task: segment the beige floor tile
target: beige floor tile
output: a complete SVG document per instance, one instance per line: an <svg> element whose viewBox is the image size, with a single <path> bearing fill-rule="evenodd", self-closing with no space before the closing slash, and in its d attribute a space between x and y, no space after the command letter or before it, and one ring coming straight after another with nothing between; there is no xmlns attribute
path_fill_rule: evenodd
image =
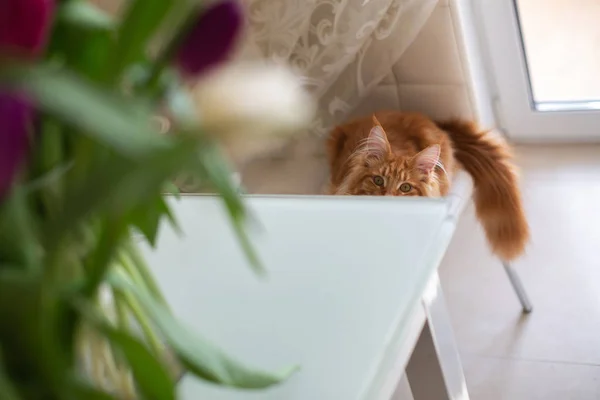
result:
<svg viewBox="0 0 600 400"><path fill-rule="evenodd" d="M585 365L538 362L477 357L464 357L463 362L471 400L596 400L600 398L600 367Z"/></svg>
<svg viewBox="0 0 600 400"><path fill-rule="evenodd" d="M548 201L554 190L544 189L545 197L541 192L535 193L534 204L529 209L533 238L528 254L515 264L524 281L534 304L534 312L527 316L521 316L519 306L498 260L491 256L485 246L483 236L470 208L462 220L455 238L444 262L442 277L460 347L463 353L492 356L509 356L527 359L581 362L600 364L600 260L595 255L597 247L588 239L578 238L576 231L596 230L598 217L588 218L582 215L580 224L570 220L567 212L560 210L561 199L556 199L540 206L537 200ZM600 203L600 186L598 194L589 196ZM595 232L592 236L600 240L600 232ZM587 219L591 226L584 226Z"/></svg>
<svg viewBox="0 0 600 400"><path fill-rule="evenodd" d="M465 361L468 385L475 400L600 399L600 356L600 147L520 147L517 152L522 171L523 196L532 229L532 241L526 256L515 262L534 304L534 313L524 317L500 264L488 251L482 231L471 207L466 210L442 266L441 277L460 349Z"/></svg>
<svg viewBox="0 0 600 400"><path fill-rule="evenodd" d="M600 180L600 145L594 144L587 144L585 145L552 145L518 146L515 152L517 161L523 172L529 180L534 179L548 179L553 180L559 184L575 181L580 182L596 182Z"/></svg>

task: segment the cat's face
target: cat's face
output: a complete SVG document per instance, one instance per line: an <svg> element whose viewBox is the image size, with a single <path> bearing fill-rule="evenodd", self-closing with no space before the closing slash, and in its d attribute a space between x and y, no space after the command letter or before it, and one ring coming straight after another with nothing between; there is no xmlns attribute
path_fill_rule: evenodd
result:
<svg viewBox="0 0 600 400"><path fill-rule="evenodd" d="M405 196L437 196L439 192L436 176L423 170L419 166L417 158L397 157L393 157L374 163L369 163L365 162L362 166L358 165L354 170L355 178L353 185L349 187L348 194L357 195Z"/></svg>
<svg viewBox="0 0 600 400"><path fill-rule="evenodd" d="M351 171L337 190L337 194L385 196L418 196L435 197L440 196L439 178L436 172L436 167L442 167L439 159L440 155L440 146L436 144L428 147L414 156L401 156L393 153L384 130L375 119L375 125L372 129L366 141L352 156L350 161L352 164Z"/></svg>

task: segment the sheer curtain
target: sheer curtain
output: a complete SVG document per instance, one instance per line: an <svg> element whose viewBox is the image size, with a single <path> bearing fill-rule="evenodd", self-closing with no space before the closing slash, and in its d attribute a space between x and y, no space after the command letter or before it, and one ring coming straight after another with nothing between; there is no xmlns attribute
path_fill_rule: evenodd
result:
<svg viewBox="0 0 600 400"><path fill-rule="evenodd" d="M241 0L247 10L247 30L242 49L242 58L261 58L289 65L302 77L307 88L319 101L319 110L311 129L311 133L321 136L334 125L342 121L371 89L381 82L411 43L423 26L436 5L437 0Z"/></svg>
<svg viewBox="0 0 600 400"><path fill-rule="evenodd" d="M241 48L242 58L266 59L291 66L304 78L306 86L319 101L319 111L311 129L312 133L321 135L334 125L342 121L372 88L381 82L411 43L424 25L439 0L238 0L246 7L247 29ZM124 0L91 0L113 13Z"/></svg>

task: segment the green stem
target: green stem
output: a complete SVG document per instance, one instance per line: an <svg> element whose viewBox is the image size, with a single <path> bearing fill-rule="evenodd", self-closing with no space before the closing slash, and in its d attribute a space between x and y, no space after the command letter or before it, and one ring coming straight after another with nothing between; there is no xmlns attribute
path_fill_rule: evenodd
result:
<svg viewBox="0 0 600 400"><path fill-rule="evenodd" d="M150 289L146 283L143 279L141 275L129 256L125 251L121 251L118 256L118 260L121 266L123 271L129 278L133 283L141 287L145 291L150 292Z"/></svg>
<svg viewBox="0 0 600 400"><path fill-rule="evenodd" d="M76 139L73 144L74 150L74 167L71 175L75 182L81 182L89 171L94 159L94 142L85 136L80 134L81 135L76 135Z"/></svg>
<svg viewBox="0 0 600 400"><path fill-rule="evenodd" d="M2 354L2 350L0 347L0 397L5 400L19 400L22 398L18 393L17 389L14 385L15 383L6 371L6 367L3 360Z"/></svg>
<svg viewBox="0 0 600 400"><path fill-rule="evenodd" d="M144 86L152 97L158 98L163 93L160 93L160 81L163 71L172 64L173 60L180 48L183 41L187 36L189 31L198 20L202 11L197 5L188 11L183 18L183 21L180 28L177 32L165 46L153 64L152 64L149 76Z"/></svg>
<svg viewBox="0 0 600 400"><path fill-rule="evenodd" d="M117 290L117 294L118 298L122 299L123 303L127 305L128 308L131 312L134 318L138 323L151 349L157 356L162 357L164 349L161 341L153 329L149 320L144 313L139 303L135 297L126 291Z"/></svg>
<svg viewBox="0 0 600 400"><path fill-rule="evenodd" d="M88 278L83 291L84 295L89 296L93 296L96 292L111 264L111 261L124 234L127 226L123 218L109 218L103 222L100 238L96 247L89 258L89 265L86 265L86 274Z"/></svg>
<svg viewBox="0 0 600 400"><path fill-rule="evenodd" d="M125 302L123 298L116 290L112 289L113 300L115 308L116 315L117 321L116 320L117 327L125 329L130 329L130 323Z"/></svg>
<svg viewBox="0 0 600 400"><path fill-rule="evenodd" d="M123 265L128 271L135 271L136 274L144 284L148 291L156 300L160 302L169 310L168 304L147 265L144 259L139 252L137 245L130 241L125 246L128 257L124 257L128 262Z"/></svg>
<svg viewBox="0 0 600 400"><path fill-rule="evenodd" d="M65 161L65 157L63 149L63 141L62 128L60 124L52 118L48 116L44 116L42 122L41 135L39 135L40 163L40 175L48 173ZM41 192L41 200L47 213L53 216L59 209L62 200L64 189L64 179L58 179Z"/></svg>

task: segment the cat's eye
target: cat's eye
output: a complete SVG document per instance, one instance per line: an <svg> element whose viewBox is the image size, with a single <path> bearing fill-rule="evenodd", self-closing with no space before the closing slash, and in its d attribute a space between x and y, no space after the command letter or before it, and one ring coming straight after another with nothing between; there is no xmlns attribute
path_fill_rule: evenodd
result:
<svg viewBox="0 0 600 400"><path fill-rule="evenodd" d="M412 188L412 185L408 183L404 183L400 185L400 191L404 193L408 193Z"/></svg>
<svg viewBox="0 0 600 400"><path fill-rule="evenodd" d="M373 183L374 181L375 185L380 186L380 187L384 185L384 178L380 176L374 176L373 179Z"/></svg>

